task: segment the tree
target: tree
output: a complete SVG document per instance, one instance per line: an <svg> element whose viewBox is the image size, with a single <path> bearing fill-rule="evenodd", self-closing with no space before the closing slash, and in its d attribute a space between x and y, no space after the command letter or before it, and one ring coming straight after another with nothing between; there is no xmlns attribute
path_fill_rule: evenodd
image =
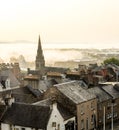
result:
<svg viewBox="0 0 119 130"><path fill-rule="evenodd" d="M114 64L119 66L119 59L112 57L113 58L109 58L103 61L104 64Z"/></svg>

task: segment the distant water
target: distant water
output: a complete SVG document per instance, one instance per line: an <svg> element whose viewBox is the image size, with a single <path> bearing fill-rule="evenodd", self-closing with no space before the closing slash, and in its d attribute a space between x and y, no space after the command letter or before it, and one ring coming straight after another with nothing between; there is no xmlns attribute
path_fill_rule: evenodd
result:
<svg viewBox="0 0 119 130"><path fill-rule="evenodd" d="M16 57L20 55L24 55L27 60L30 61L32 60L33 62L35 59L35 58L37 50L37 45L38 47L37 43L0 43L0 58L4 59L8 62L10 56L12 56ZM72 44L74 43L67 44L69 43L62 44L64 43L58 44L60 43L56 44L50 44L52 43L47 44L43 43L42 45L44 52L44 54L47 60L50 56L50 60L51 59L55 58L54 53L57 53L56 52L55 48L56 49L66 49L70 48L79 49L92 49L90 48L96 49L115 48L119 48L119 44L117 43L114 44L110 43L103 44L101 43L92 44L82 43ZM61 58L64 58L64 60L67 60L67 57L64 57L64 55L60 54L60 56L58 52L58 55L57 56ZM52 52L45 49L54 49L54 52L53 54L51 53ZM73 52L69 52L70 57L72 57L71 53L73 53ZM76 52L76 54L74 53L74 55L78 55Z"/></svg>

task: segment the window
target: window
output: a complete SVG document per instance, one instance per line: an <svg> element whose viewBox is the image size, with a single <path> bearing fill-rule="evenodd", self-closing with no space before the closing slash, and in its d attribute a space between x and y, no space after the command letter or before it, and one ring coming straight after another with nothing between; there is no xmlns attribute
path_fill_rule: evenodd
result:
<svg viewBox="0 0 119 130"><path fill-rule="evenodd" d="M88 117L86 120L86 130L87 130L89 129L88 125L89 127L88 121Z"/></svg>
<svg viewBox="0 0 119 130"><path fill-rule="evenodd" d="M108 102L107 107L111 107L112 103L111 105L111 102Z"/></svg>
<svg viewBox="0 0 119 130"><path fill-rule="evenodd" d="M56 122L52 122L52 127L56 127Z"/></svg>
<svg viewBox="0 0 119 130"><path fill-rule="evenodd" d="M25 130L25 128L21 128L21 130Z"/></svg>
<svg viewBox="0 0 119 130"><path fill-rule="evenodd" d="M94 110L94 101L92 101L91 104L91 110Z"/></svg>
<svg viewBox="0 0 119 130"><path fill-rule="evenodd" d="M84 105L82 103L81 108L81 115L85 114L84 113Z"/></svg>
<svg viewBox="0 0 119 130"><path fill-rule="evenodd" d="M110 119L110 115L108 113L107 115L107 119Z"/></svg>
<svg viewBox="0 0 119 130"><path fill-rule="evenodd" d="M81 123L81 129L84 129L84 120L82 118Z"/></svg>
<svg viewBox="0 0 119 130"><path fill-rule="evenodd" d="M114 103L113 106L117 106L117 103Z"/></svg>
<svg viewBox="0 0 119 130"><path fill-rule="evenodd" d="M115 118L117 117L117 113L116 111L113 115L114 119Z"/></svg>
<svg viewBox="0 0 119 130"><path fill-rule="evenodd" d="M91 118L91 124L95 123L94 122L94 115L92 115Z"/></svg>
<svg viewBox="0 0 119 130"><path fill-rule="evenodd" d="M102 121L101 117L100 119L99 117L99 123L103 122Z"/></svg>
<svg viewBox="0 0 119 130"><path fill-rule="evenodd" d="M110 113L107 114L107 119L108 119L112 118L112 114Z"/></svg>
<svg viewBox="0 0 119 130"><path fill-rule="evenodd" d="M100 103L99 108L99 110L102 110L102 105Z"/></svg>
<svg viewBox="0 0 119 130"><path fill-rule="evenodd" d="M112 113L111 114L110 112L109 117L112 118Z"/></svg>

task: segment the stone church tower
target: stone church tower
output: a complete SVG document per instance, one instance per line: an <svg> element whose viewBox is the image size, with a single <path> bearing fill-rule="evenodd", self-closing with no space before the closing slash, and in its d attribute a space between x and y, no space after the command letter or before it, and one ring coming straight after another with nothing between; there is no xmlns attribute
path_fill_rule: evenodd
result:
<svg viewBox="0 0 119 130"><path fill-rule="evenodd" d="M41 72L43 72L45 66L45 62L43 52L42 50L40 37L39 35L38 46L36 58L35 65L35 69Z"/></svg>

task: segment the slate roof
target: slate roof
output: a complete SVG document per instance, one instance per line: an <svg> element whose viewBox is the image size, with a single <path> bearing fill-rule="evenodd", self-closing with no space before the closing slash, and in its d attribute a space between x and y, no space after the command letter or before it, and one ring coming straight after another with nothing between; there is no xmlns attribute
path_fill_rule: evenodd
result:
<svg viewBox="0 0 119 130"><path fill-rule="evenodd" d="M12 90L12 93L15 98L16 102L31 103L35 102L39 99L36 98L39 97L41 95L40 91L36 90L33 90L32 87L28 86L24 86L26 87L22 87Z"/></svg>
<svg viewBox="0 0 119 130"><path fill-rule="evenodd" d="M107 64L106 67L112 74L115 73L119 75L119 66L118 66L114 64Z"/></svg>
<svg viewBox="0 0 119 130"><path fill-rule="evenodd" d="M119 91L119 83L114 85L114 89L117 89L115 90Z"/></svg>
<svg viewBox="0 0 119 130"><path fill-rule="evenodd" d="M62 93L68 98L74 102L76 104L77 104L90 100L94 98L96 98L96 96L92 94L91 94L81 87L79 82L77 81L69 81L71 82L67 82L55 85L53 86L57 87L58 90Z"/></svg>
<svg viewBox="0 0 119 130"><path fill-rule="evenodd" d="M1 76L0 78L1 82L2 80L6 81L8 77L9 76Z"/></svg>
<svg viewBox="0 0 119 130"><path fill-rule="evenodd" d="M28 87L29 86L26 86L24 87L17 88L11 91L14 93L25 94L31 94L31 92Z"/></svg>
<svg viewBox="0 0 119 130"><path fill-rule="evenodd" d="M0 91L0 98L5 98L7 96L5 95L10 95L11 94L11 90L10 89L5 91Z"/></svg>
<svg viewBox="0 0 119 130"><path fill-rule="evenodd" d="M29 127L41 129L45 129L47 125L51 111L49 107L31 105L25 104L21 104L15 103L13 104L12 105L12 106L8 108L8 109L2 118L1 121L8 124L16 125L25 127Z"/></svg>
<svg viewBox="0 0 119 130"><path fill-rule="evenodd" d="M4 112L5 112L6 108L6 105L1 105L0 103L0 119L2 117Z"/></svg>
<svg viewBox="0 0 119 130"><path fill-rule="evenodd" d="M0 97L6 97L4 96L12 93L13 97L14 97L16 102L27 103L33 103L38 101L41 95L41 92L39 90L35 89L33 89L33 88L29 86L25 86L25 87L16 88L11 90L9 89L5 91L1 91L0 93Z"/></svg>
<svg viewBox="0 0 119 130"><path fill-rule="evenodd" d="M65 120L69 119L73 117L75 116L71 113L71 111L70 113L68 109L64 108L61 104L57 104L57 107L60 113L64 119Z"/></svg>
<svg viewBox="0 0 119 130"><path fill-rule="evenodd" d="M94 87L86 90L91 94L94 94L97 98L99 103L107 100L111 99L112 97L100 88L98 87Z"/></svg>
<svg viewBox="0 0 119 130"><path fill-rule="evenodd" d="M114 85L109 85L107 86L103 86L102 89L106 92L113 97L113 99L119 98L119 91L116 90L113 86Z"/></svg>
<svg viewBox="0 0 119 130"><path fill-rule="evenodd" d="M53 86L53 85L58 83L53 79L49 80L39 80L38 86L38 90L41 92L45 92L48 88Z"/></svg>
<svg viewBox="0 0 119 130"><path fill-rule="evenodd" d="M118 66L114 64L108 64L107 63L106 68L112 68L115 69L113 68L119 69L119 66Z"/></svg>
<svg viewBox="0 0 119 130"><path fill-rule="evenodd" d="M93 72L101 71L104 67L100 66L96 66L96 67L92 69L92 73Z"/></svg>
<svg viewBox="0 0 119 130"><path fill-rule="evenodd" d="M42 106L48 106L52 105L52 103L51 99L46 99L44 100L43 100L33 103L33 105Z"/></svg>
<svg viewBox="0 0 119 130"><path fill-rule="evenodd" d="M16 77L14 75L11 70L7 69L5 70L1 70L0 73L0 82L4 76L6 80L7 77L10 78L10 87L13 88L19 86L20 84Z"/></svg>
<svg viewBox="0 0 119 130"><path fill-rule="evenodd" d="M13 93L13 95L15 98L15 102L26 103L32 103L37 101L38 99L32 96L34 95L30 94L29 95L27 94L19 94Z"/></svg>
<svg viewBox="0 0 119 130"><path fill-rule="evenodd" d="M79 80L79 83L82 88L87 89L88 87L88 86L83 80Z"/></svg>
<svg viewBox="0 0 119 130"><path fill-rule="evenodd" d="M60 103L61 104L57 103L57 108L64 119L65 120L69 119L70 118L75 116L71 113L70 113L68 109L64 108L62 104ZM49 108L52 104L52 103L51 99L47 99L40 101L33 104L33 105L42 106L49 106Z"/></svg>
<svg viewBox="0 0 119 130"><path fill-rule="evenodd" d="M37 89L34 89L30 86L26 86L33 95L37 97L41 96L41 92Z"/></svg>
<svg viewBox="0 0 119 130"><path fill-rule="evenodd" d="M5 98L7 94L8 95L12 93L14 97L16 102L27 103L32 103L37 101L38 100L37 96L39 94L40 95L41 94L39 91L37 95L35 94L37 93L32 93L34 92L30 90L28 86L23 87L17 88L16 88L12 90L1 91L0 94L1 99L2 97ZM35 89L34 91L36 92Z"/></svg>

